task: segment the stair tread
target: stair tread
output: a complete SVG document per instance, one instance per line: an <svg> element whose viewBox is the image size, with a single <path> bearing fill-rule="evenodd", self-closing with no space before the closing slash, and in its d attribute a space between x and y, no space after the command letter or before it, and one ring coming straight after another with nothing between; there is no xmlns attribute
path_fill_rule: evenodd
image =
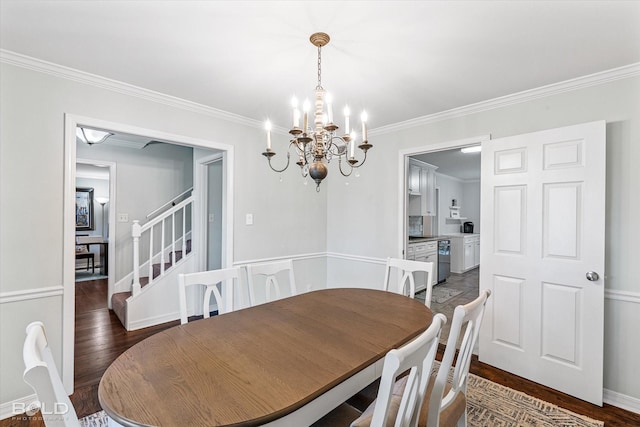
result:
<svg viewBox="0 0 640 427"><path fill-rule="evenodd" d="M111 298L112 305L112 309L124 326L126 326L127 306L126 300L132 295L132 292L128 291L126 292L114 293ZM169 253L169 262L165 262L164 267L165 272L169 269L173 267L174 262L173 259L175 253L175 262L180 261L183 257L183 250L182 249ZM152 276L155 280L160 274L162 269L161 267L161 263L156 263L152 265ZM149 277L139 277L141 288L145 287L150 282ZM190 254L192 250L191 243L191 238L186 243L186 254Z"/></svg>

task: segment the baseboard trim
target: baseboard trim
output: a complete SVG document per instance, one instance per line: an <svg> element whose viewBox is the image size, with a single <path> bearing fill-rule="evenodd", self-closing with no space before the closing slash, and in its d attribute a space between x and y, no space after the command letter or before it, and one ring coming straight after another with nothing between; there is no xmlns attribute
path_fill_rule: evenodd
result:
<svg viewBox="0 0 640 427"><path fill-rule="evenodd" d="M23 301L34 299L45 298L62 295L64 290L63 286L52 286L48 287L38 288L24 290L12 291L0 293L0 304L10 303L14 302Z"/></svg>
<svg viewBox="0 0 640 427"><path fill-rule="evenodd" d="M25 407L38 399L36 394L32 394L12 401L0 404L0 420L4 420L13 416L18 416L24 414L24 412L15 413L14 409L15 405L18 405L22 407Z"/></svg>
<svg viewBox="0 0 640 427"><path fill-rule="evenodd" d="M636 413L640 414L640 399L634 398L611 390L603 389L603 401L608 404Z"/></svg>
<svg viewBox="0 0 640 427"><path fill-rule="evenodd" d="M174 312L172 313L165 314L158 316L150 317L130 322L127 329L129 332L132 331L160 324L169 322L180 319L180 312Z"/></svg>

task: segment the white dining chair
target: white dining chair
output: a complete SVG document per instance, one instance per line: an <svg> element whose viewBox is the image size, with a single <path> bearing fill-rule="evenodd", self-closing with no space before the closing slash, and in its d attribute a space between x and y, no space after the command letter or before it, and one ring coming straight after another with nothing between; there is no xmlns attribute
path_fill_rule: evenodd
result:
<svg viewBox="0 0 640 427"><path fill-rule="evenodd" d="M433 272L433 262L427 262L393 258L388 258L386 263L385 276L383 287L384 290L394 292L414 298L415 294L415 278L414 274L417 272L422 272L426 273L426 284L425 303L429 308L431 303ZM394 283L391 277L394 271L397 275L397 279Z"/></svg>
<svg viewBox="0 0 640 427"><path fill-rule="evenodd" d="M342 404L324 417L312 425L312 427L346 426L357 427L382 427L391 426L414 427L418 425L419 414L425 398L432 368L438 346L441 329L446 322L446 317L442 314L435 314L429 328L412 341L397 349L393 349L386 354L384 361L377 398L361 413L346 403Z"/></svg>
<svg viewBox="0 0 640 427"><path fill-rule="evenodd" d="M58 373L46 336L44 324L38 320L29 324L26 329L26 337L23 348L23 357L25 368L23 379L35 392L38 400L37 404L41 411L40 415L47 427L81 427L76 411L64 388L62 381ZM108 419L108 426L120 426L111 419Z"/></svg>
<svg viewBox="0 0 640 427"><path fill-rule="evenodd" d="M257 279L260 278L260 287L262 284L262 279L264 279L264 286L266 297L265 303L281 298L281 288L276 276L277 275L287 274L290 295L293 296L297 294L292 260L281 261L259 264L250 264L246 266L247 274L247 279L249 299L250 306L254 306L258 304L258 288L259 284ZM275 295L272 297L272 290Z"/></svg>
<svg viewBox="0 0 640 427"><path fill-rule="evenodd" d="M204 288L204 292L202 306L204 318L210 318L210 312L211 296L214 297L218 310L218 314L224 314L233 311L234 307L234 291L237 287L240 280L240 268L229 268L201 272L182 274L178 275L179 299L181 324L188 323L187 296L187 288L193 286L199 286ZM220 283L220 289L217 287Z"/></svg>
<svg viewBox="0 0 640 427"><path fill-rule="evenodd" d="M420 418L420 426L436 427L447 426L454 426L463 427L467 425L466 401L467 383L472 353L478 337L485 310L487 300L491 294L490 290L485 290L473 301L464 305L460 305L455 308L444 355L435 378L432 378L433 386ZM452 380L448 378L455 358ZM462 338L459 351L456 346L461 336Z"/></svg>

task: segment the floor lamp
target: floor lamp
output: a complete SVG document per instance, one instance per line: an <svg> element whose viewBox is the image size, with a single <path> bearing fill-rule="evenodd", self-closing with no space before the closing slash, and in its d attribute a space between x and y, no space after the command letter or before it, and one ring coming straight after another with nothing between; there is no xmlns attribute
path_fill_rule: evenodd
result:
<svg viewBox="0 0 640 427"><path fill-rule="evenodd" d="M109 199L107 198L100 197L96 197L96 201L101 205L102 209L102 235L105 240L107 239L107 236L105 224L105 204L108 203Z"/></svg>

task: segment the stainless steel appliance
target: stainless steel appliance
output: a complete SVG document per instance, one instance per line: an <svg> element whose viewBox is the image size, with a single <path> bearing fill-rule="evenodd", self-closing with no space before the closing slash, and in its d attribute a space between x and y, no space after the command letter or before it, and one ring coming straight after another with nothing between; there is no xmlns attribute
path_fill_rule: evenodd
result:
<svg viewBox="0 0 640 427"><path fill-rule="evenodd" d="M438 283L445 282L450 275L450 264L451 260L450 255L450 246L451 248L450 240L438 240Z"/></svg>
<svg viewBox="0 0 640 427"><path fill-rule="evenodd" d="M474 231L474 223L472 222L464 222L463 227L463 233L473 233Z"/></svg>

